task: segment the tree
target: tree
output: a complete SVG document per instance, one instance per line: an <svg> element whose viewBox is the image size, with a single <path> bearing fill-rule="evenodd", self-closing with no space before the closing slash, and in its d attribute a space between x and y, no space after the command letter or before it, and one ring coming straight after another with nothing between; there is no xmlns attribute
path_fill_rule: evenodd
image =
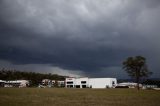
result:
<svg viewBox="0 0 160 106"><path fill-rule="evenodd" d="M12 70L10 70L6 69L2 68L4 69L0 69L0 80L19 80L23 79L31 81L30 87L31 86L37 86L42 80L43 79L58 80L66 80L64 79L68 76L63 76L55 74L50 74L52 73L46 74L39 73L33 72L26 72L15 70L10 69Z"/></svg>
<svg viewBox="0 0 160 106"><path fill-rule="evenodd" d="M125 70L128 74L130 76L134 78L135 78L137 84L137 88L139 91L139 86L140 78L145 77L147 77L153 73L149 71L146 64L146 59L144 57L140 56L136 56L134 57L128 57L123 63L123 69L125 69Z"/></svg>

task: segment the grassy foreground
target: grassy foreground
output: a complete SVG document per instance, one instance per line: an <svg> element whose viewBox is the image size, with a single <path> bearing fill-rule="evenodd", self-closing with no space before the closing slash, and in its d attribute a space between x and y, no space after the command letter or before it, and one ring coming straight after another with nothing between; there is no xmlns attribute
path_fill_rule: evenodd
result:
<svg viewBox="0 0 160 106"><path fill-rule="evenodd" d="M160 106L160 91L148 90L142 90L138 91L135 89L79 89L51 88L24 88L0 88L0 106Z"/></svg>

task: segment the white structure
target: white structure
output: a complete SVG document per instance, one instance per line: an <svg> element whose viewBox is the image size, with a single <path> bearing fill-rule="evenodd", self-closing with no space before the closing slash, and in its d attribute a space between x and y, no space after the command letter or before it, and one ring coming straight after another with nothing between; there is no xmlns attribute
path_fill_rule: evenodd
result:
<svg viewBox="0 0 160 106"><path fill-rule="evenodd" d="M159 87L156 85L143 85L142 89L154 89Z"/></svg>
<svg viewBox="0 0 160 106"><path fill-rule="evenodd" d="M25 87L29 86L29 81L27 80L17 80L20 82L20 86L18 87Z"/></svg>
<svg viewBox="0 0 160 106"><path fill-rule="evenodd" d="M138 83L130 82L122 82L124 83L119 83L118 82L117 87L125 87L132 88L136 88L137 84ZM142 84L139 84L139 87L142 87Z"/></svg>
<svg viewBox="0 0 160 106"><path fill-rule="evenodd" d="M83 78L66 78L66 86L65 84L66 88L114 88L117 84L117 79L115 78L91 78L85 77Z"/></svg>
<svg viewBox="0 0 160 106"><path fill-rule="evenodd" d="M2 80L0 80L0 87L4 87L4 85L6 81Z"/></svg>
<svg viewBox="0 0 160 106"><path fill-rule="evenodd" d="M58 88L59 87L65 87L65 81L57 81Z"/></svg>
<svg viewBox="0 0 160 106"><path fill-rule="evenodd" d="M46 86L51 87L55 85L56 81L54 80L47 79L43 79L42 82L42 86Z"/></svg>
<svg viewBox="0 0 160 106"><path fill-rule="evenodd" d="M114 88L117 84L117 79L115 78L90 78L89 81L89 86L92 88Z"/></svg>
<svg viewBox="0 0 160 106"><path fill-rule="evenodd" d="M16 80L12 81L7 81L4 83L4 87L25 87L29 86L29 81L27 80Z"/></svg>
<svg viewBox="0 0 160 106"><path fill-rule="evenodd" d="M7 81L1 80L0 81L1 82L3 83Z"/></svg>

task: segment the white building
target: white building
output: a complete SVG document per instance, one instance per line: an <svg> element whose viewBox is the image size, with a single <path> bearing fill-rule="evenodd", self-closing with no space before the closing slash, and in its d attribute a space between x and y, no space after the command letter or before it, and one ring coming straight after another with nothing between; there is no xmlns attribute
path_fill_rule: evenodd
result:
<svg viewBox="0 0 160 106"><path fill-rule="evenodd" d="M27 80L16 80L12 81L7 81L4 83L4 87L25 87L29 86L29 81Z"/></svg>
<svg viewBox="0 0 160 106"><path fill-rule="evenodd" d="M154 89L159 87L156 85L144 85L143 84L142 89Z"/></svg>
<svg viewBox="0 0 160 106"><path fill-rule="evenodd" d="M43 79L42 82L42 86L46 86L51 87L55 85L56 81L54 80L47 79Z"/></svg>
<svg viewBox="0 0 160 106"><path fill-rule="evenodd" d="M66 85L65 83L66 88L114 88L117 84L117 79L115 78L92 78L85 77L81 78L66 78Z"/></svg>
<svg viewBox="0 0 160 106"><path fill-rule="evenodd" d="M138 83L130 82L121 82L123 83L119 83L117 84L117 88L120 87L125 87L132 88L136 88L137 84ZM139 87L142 87L142 84L139 84Z"/></svg>
<svg viewBox="0 0 160 106"><path fill-rule="evenodd" d="M65 87L65 81L57 81L58 88L59 87Z"/></svg>
<svg viewBox="0 0 160 106"><path fill-rule="evenodd" d="M114 88L117 84L117 79L115 78L90 78L89 81L89 86L92 88Z"/></svg>
<svg viewBox="0 0 160 106"><path fill-rule="evenodd" d="M6 81L2 80L0 80L0 87L4 87L4 85Z"/></svg>

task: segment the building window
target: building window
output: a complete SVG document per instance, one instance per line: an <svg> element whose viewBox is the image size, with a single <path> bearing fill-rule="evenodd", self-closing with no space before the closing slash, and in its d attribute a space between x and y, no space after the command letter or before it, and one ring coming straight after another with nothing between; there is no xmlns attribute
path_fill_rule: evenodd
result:
<svg viewBox="0 0 160 106"><path fill-rule="evenodd" d="M112 85L116 84L114 83L116 82L112 81Z"/></svg>
<svg viewBox="0 0 160 106"><path fill-rule="evenodd" d="M74 87L79 88L80 88L80 85L77 85Z"/></svg>
<svg viewBox="0 0 160 106"><path fill-rule="evenodd" d="M67 85L67 88L73 88L73 85Z"/></svg>
<svg viewBox="0 0 160 106"><path fill-rule="evenodd" d="M69 82L66 83L68 84L73 84L73 82L71 81Z"/></svg>
<svg viewBox="0 0 160 106"><path fill-rule="evenodd" d="M86 88L87 86L86 85L82 85L82 88Z"/></svg>
<svg viewBox="0 0 160 106"><path fill-rule="evenodd" d="M86 81L81 81L81 84L86 84Z"/></svg>

